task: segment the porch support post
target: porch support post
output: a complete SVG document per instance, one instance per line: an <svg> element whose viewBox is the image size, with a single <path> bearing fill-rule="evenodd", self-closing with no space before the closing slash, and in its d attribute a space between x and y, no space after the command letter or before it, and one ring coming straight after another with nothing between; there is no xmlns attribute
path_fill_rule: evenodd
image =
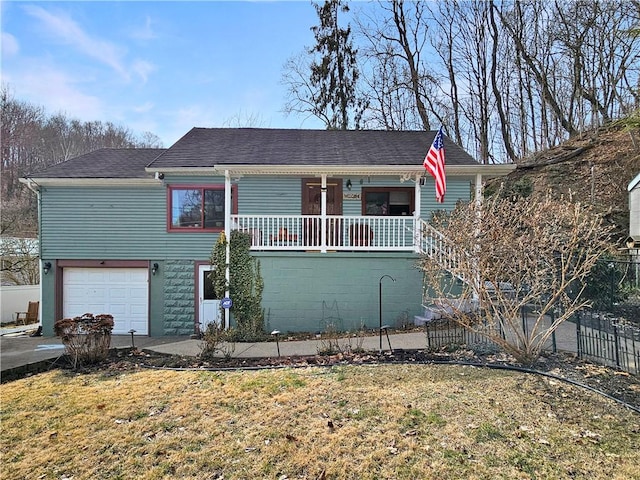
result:
<svg viewBox="0 0 640 480"><path fill-rule="evenodd" d="M225 297L228 298L230 294L228 284L229 286L230 272L230 244L231 222L231 213L232 209L231 202L232 201L231 194L231 179L229 170L225 170L225 188L224 219L225 217L224 225L224 229L226 240L226 247L225 278L227 287L225 291ZM224 308L224 326L226 329L230 328L230 315L229 308Z"/></svg>
<svg viewBox="0 0 640 480"><path fill-rule="evenodd" d="M414 251L416 253L420 253L421 238L420 237L422 233L420 228L421 208L421 187L420 182L421 174L416 174L415 181L414 204L415 202L414 219L413 218L414 223L413 231Z"/></svg>
<svg viewBox="0 0 640 480"><path fill-rule="evenodd" d="M479 207L482 202L483 187L482 186L482 176L481 172L476 174L475 187L475 200Z"/></svg>
<svg viewBox="0 0 640 480"><path fill-rule="evenodd" d="M476 206L476 236L479 236L480 232L480 223L482 220L482 211L481 213L483 191L482 182L482 174L477 172L475 182L475 199L474 199ZM479 300L480 284L480 273L477 268L478 258L473 259L476 266L473 281L474 282L473 289L473 298L476 302ZM474 249L477 253L479 250L479 245L475 245Z"/></svg>
<svg viewBox="0 0 640 480"><path fill-rule="evenodd" d="M326 206L327 184L327 175L322 173L321 180L321 244L321 252L326 254L327 250L327 211Z"/></svg>

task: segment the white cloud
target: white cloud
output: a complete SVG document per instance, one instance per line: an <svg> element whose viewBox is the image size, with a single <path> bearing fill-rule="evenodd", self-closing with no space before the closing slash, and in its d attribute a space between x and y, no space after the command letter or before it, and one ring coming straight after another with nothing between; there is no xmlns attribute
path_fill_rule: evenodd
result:
<svg viewBox="0 0 640 480"><path fill-rule="evenodd" d="M156 70L156 66L150 62L143 60L136 60L132 66L132 71L136 73L139 76L143 83L147 83L148 77L152 73Z"/></svg>
<svg viewBox="0 0 640 480"><path fill-rule="evenodd" d="M193 105L184 107L177 110L174 123L177 125L183 125L183 133L195 126L200 127L205 127L213 125L212 118L212 109L206 109L201 105Z"/></svg>
<svg viewBox="0 0 640 480"><path fill-rule="evenodd" d="M153 40L157 37L152 27L152 20L148 15L145 20L145 24L141 27L132 31L131 37L138 40Z"/></svg>
<svg viewBox="0 0 640 480"><path fill-rule="evenodd" d="M154 108L155 104L151 102L146 102L144 104L132 107L132 110L137 113L146 113L150 111Z"/></svg>
<svg viewBox="0 0 640 480"><path fill-rule="evenodd" d="M80 25L67 15L63 13L53 13L38 6L28 5L23 8L27 13L41 22L44 28L45 32L62 42L74 48L88 57L108 66L116 72L126 81L131 81L131 71L142 79L143 83L147 81L149 74L156 70L154 65L143 60L138 60L128 67L126 60L127 49L115 43L92 36L84 30Z"/></svg>
<svg viewBox="0 0 640 480"><path fill-rule="evenodd" d="M222 126L222 122L220 118L216 119L213 113L216 109L211 105L196 104L176 109L167 109L157 113L158 122L155 129L151 130L163 140L165 146L170 146L183 136L194 127L201 127L205 128L218 127Z"/></svg>
<svg viewBox="0 0 640 480"><path fill-rule="evenodd" d="M105 107L101 99L95 96L85 94L77 87L75 78L41 60L26 64L24 69L12 72L6 80L11 84L17 98L23 99L44 107L49 114L61 112L73 118L78 118L82 120L93 120L105 118Z"/></svg>
<svg viewBox="0 0 640 480"><path fill-rule="evenodd" d="M16 55L19 51L19 45L17 39L12 35L3 31L1 36L2 50L2 56L5 58Z"/></svg>

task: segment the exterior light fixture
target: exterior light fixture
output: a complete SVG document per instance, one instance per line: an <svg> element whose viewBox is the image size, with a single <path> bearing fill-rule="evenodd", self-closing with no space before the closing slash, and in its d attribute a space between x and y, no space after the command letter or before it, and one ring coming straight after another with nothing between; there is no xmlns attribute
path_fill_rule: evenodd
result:
<svg viewBox="0 0 640 480"><path fill-rule="evenodd" d="M158 263L154 263L151 270L152 274L152 275L156 275L157 272L159 268L159 264Z"/></svg>
<svg viewBox="0 0 640 480"><path fill-rule="evenodd" d="M135 350L134 335L136 332L136 330L134 329L132 329L128 332L131 336L131 348Z"/></svg>
<svg viewBox="0 0 640 480"><path fill-rule="evenodd" d="M393 354L393 350L390 341L389 333L388 332L389 328L391 328L390 325L384 325L381 327L381 331L382 330L385 332L389 347L389 351Z"/></svg>
<svg viewBox="0 0 640 480"><path fill-rule="evenodd" d="M51 262L45 262L43 266L43 272L46 276L48 274L51 269L52 265Z"/></svg>
<svg viewBox="0 0 640 480"><path fill-rule="evenodd" d="M394 282L396 281L392 276L384 274L379 281L379 348L382 353L382 338L383 334L382 313L382 282L385 277L390 279Z"/></svg>
<svg viewBox="0 0 640 480"><path fill-rule="evenodd" d="M352 183L350 179L348 179L346 183L346 186L349 191L352 189Z"/></svg>
<svg viewBox="0 0 640 480"><path fill-rule="evenodd" d="M278 337L281 332L277 330L273 330L271 333L271 335L275 337L275 341L276 341L278 357L280 357L279 341L279 337Z"/></svg>

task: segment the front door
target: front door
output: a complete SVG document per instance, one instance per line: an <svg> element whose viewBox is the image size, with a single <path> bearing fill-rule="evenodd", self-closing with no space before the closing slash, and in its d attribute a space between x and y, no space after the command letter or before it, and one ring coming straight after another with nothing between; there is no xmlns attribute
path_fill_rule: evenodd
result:
<svg viewBox="0 0 640 480"><path fill-rule="evenodd" d="M205 332L209 324L216 324L220 327L222 319L220 311L220 300L215 297L212 280L209 277L209 273L214 268L210 265L199 265L198 269L199 281L199 315L200 331Z"/></svg>
<svg viewBox="0 0 640 480"><path fill-rule="evenodd" d="M302 179L302 215L308 215L321 216L321 188L322 184L319 178ZM333 178L329 178L326 183L327 187L326 196L326 212L328 216L342 216L342 179ZM304 241L306 245L317 246L321 245L321 218L315 219L305 219L304 224ZM327 224L327 246L333 246L340 245L342 237L339 219L328 219Z"/></svg>

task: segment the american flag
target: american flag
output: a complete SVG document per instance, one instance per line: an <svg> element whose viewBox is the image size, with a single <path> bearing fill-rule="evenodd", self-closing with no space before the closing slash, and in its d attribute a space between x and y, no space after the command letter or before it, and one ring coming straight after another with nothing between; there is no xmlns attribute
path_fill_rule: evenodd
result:
<svg viewBox="0 0 640 480"><path fill-rule="evenodd" d="M440 127L426 156L423 163L426 170L432 175L435 180L436 194L436 199L438 203L442 203L444 201L444 197L446 190L445 161L445 154L443 142L443 136L442 127Z"/></svg>

